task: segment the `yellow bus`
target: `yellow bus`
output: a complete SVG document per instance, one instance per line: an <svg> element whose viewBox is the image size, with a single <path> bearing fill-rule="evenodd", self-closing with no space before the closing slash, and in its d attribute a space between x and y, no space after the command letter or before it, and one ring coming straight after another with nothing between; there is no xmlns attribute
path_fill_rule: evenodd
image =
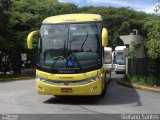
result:
<svg viewBox="0 0 160 120"><path fill-rule="evenodd" d="M104 96L106 89L106 75L105 71L102 67L103 61L103 49L108 43L108 34L107 29L102 27L102 17L97 14L68 14L64 15L51 16L45 19L42 23L40 30L33 31L28 35L27 40L28 49L32 49L32 44L33 38L36 34L38 37L38 49L37 58L36 81L36 89L39 94L45 95L66 96L88 96L86 95L93 96L91 95L98 96Z"/></svg>

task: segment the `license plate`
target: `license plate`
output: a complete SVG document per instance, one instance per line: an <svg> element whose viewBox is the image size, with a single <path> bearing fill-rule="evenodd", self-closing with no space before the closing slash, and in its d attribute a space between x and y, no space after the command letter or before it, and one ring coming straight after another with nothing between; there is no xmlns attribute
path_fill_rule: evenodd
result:
<svg viewBox="0 0 160 120"><path fill-rule="evenodd" d="M73 91L72 88L61 88L61 92L64 92L69 93L67 92L71 93Z"/></svg>

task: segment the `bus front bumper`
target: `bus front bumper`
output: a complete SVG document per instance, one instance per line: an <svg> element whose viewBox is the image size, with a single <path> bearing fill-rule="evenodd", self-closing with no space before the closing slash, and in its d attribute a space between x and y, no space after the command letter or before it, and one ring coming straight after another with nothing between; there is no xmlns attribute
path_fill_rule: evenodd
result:
<svg viewBox="0 0 160 120"><path fill-rule="evenodd" d="M115 72L125 72L126 70L125 66L123 65L115 65L115 69L114 67Z"/></svg>
<svg viewBox="0 0 160 120"><path fill-rule="evenodd" d="M102 92L102 83L104 78L100 78L100 79L94 81L87 84L81 85L73 85L75 86L69 85L57 85L49 84L40 80L41 79L36 79L36 87L38 94L47 95L57 95L68 96L66 95L70 96L74 95L78 96L93 95L100 95Z"/></svg>
<svg viewBox="0 0 160 120"><path fill-rule="evenodd" d="M113 68L112 64L103 64L103 68L108 71L111 71Z"/></svg>

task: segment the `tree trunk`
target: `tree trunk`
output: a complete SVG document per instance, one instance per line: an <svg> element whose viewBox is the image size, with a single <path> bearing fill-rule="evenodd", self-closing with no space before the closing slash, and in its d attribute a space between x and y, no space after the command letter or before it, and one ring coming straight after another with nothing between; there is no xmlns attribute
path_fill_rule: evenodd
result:
<svg viewBox="0 0 160 120"><path fill-rule="evenodd" d="M11 61L12 63L12 67L15 74L21 74L21 54L17 52L13 52Z"/></svg>

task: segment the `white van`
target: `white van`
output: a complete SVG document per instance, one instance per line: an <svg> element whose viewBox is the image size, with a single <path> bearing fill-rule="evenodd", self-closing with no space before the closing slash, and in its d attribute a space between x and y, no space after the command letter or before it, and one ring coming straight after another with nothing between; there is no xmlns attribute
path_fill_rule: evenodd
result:
<svg viewBox="0 0 160 120"><path fill-rule="evenodd" d="M116 73L121 72L125 72L126 70L126 46L117 46L115 47L114 56L114 69Z"/></svg>
<svg viewBox="0 0 160 120"><path fill-rule="evenodd" d="M104 58L103 67L107 70L109 71L110 70L113 68L113 64L112 60L113 62L112 52L112 48L110 47L104 47Z"/></svg>

